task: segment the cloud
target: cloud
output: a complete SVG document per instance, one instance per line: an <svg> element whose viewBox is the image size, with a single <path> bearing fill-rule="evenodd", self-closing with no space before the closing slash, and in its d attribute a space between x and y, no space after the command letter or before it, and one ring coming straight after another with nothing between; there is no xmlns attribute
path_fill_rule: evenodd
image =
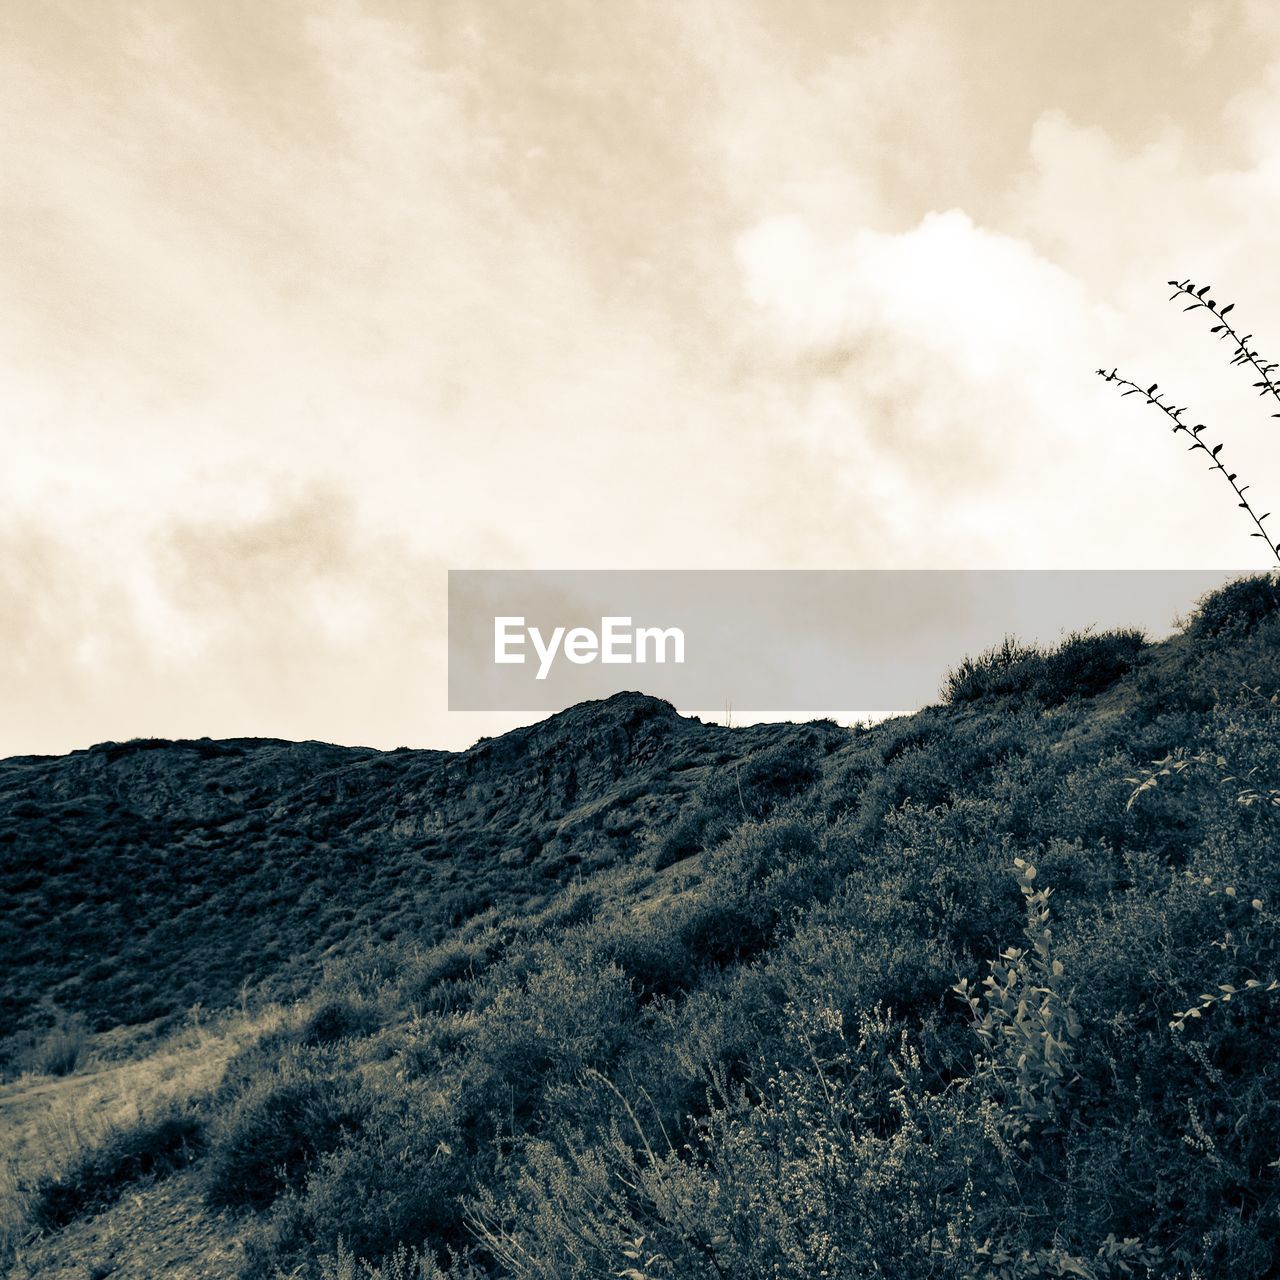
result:
<svg viewBox="0 0 1280 1280"><path fill-rule="evenodd" d="M1139 143L1055 109L1042 112L1031 127L1022 161L980 223L965 209L931 211L901 231L866 225L838 235L804 213L762 218L735 241L743 293L752 310L745 339L772 357L761 380L786 380L791 391L775 397L786 441L825 457L851 508L873 510L870 546L878 557L922 563L951 554L957 563L1068 565L1238 565L1258 561L1229 499L1161 433L1161 421L1120 402L1092 378L1094 367L1114 364L1141 381L1158 380L1225 439L1233 467L1261 484L1280 469L1280 443L1244 379L1217 356L1205 328L1164 303L1166 278L1189 272L1235 301L1251 329L1280 314L1280 286L1259 271L1280 209L1272 115L1280 109L1280 74L1274 69L1224 98L1220 109L1237 134L1235 160L1206 164L1192 122L1171 122Z"/></svg>
<svg viewBox="0 0 1280 1280"><path fill-rule="evenodd" d="M201 518L167 524L136 545L109 549L75 543L11 521L0 534L0 638L7 660L0 678L0 702L7 710L0 731L0 751L54 750L91 736L316 736L391 746L417 740L422 721L443 719L444 661L441 564L414 556L360 525L343 496L313 489L284 495L254 518L218 523Z"/></svg>
<svg viewBox="0 0 1280 1280"><path fill-rule="evenodd" d="M29 683L4 686L9 742L65 745L174 725L186 732L255 731L438 743L464 732L442 710L443 567L771 567L1060 564L1230 564L1250 551L1208 482L1130 402L1118 403L1091 375L1105 361L1166 382L1229 431L1233 455L1261 489L1280 457L1249 429L1257 408L1196 328L1160 301L1168 274L1195 271L1230 289L1262 338L1280 325L1280 288L1265 271L1276 212L1277 28L1265 4L1230 5L1231 21L1171 0L1166 21L1092 0L1064 13L996 0L976 14L930 0L890 7L756 0L730 7L659 2L609 14L584 0L514 8L464 1L446 13L367 0L202 7L113 0L91 8L31 6L14 15L0 70L13 182L0 197L0 498L5 514L4 635Z"/></svg>
<svg viewBox="0 0 1280 1280"><path fill-rule="evenodd" d="M928 566L958 554L961 565L979 555L1031 565L1061 562L1052 545L1055 527L1032 515L1064 476L1085 470L1089 440L1063 387L1089 388L1091 349L1116 321L1074 278L1020 240L978 227L960 210L927 215L918 226L898 235L863 229L844 241L824 243L796 219L767 221L743 236L737 245L745 289L765 330L756 340L786 352L803 387L792 431L836 464L851 497L892 516L886 532L901 561ZM1099 555L1086 534L1072 548L1075 555ZM1010 527L1019 528L1016 552L1007 542Z"/></svg>

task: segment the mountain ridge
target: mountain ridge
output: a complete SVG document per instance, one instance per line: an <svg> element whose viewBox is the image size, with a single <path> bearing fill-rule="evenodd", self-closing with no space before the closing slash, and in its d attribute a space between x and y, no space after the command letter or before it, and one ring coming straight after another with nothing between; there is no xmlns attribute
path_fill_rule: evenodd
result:
<svg viewBox="0 0 1280 1280"><path fill-rule="evenodd" d="M267 738L140 740L99 744L61 756L19 756L0 761L0 898L14 906L0 926L0 948L10 958L0 981L0 1008L11 1036L42 1020L39 1003L83 1011L99 1026L178 1015L186 1003L225 1004L246 980L310 965L374 919L367 907L377 895L383 938L398 918L427 945L488 902L485 868L502 867L502 894L535 899L576 871L634 855L638 828L662 822L701 768L806 734L804 726L783 725L731 730L679 715L671 704L634 691L577 706L459 751L365 748ZM246 944L237 963L233 937L196 948L216 960L199 981L182 979L178 937L185 928L198 940L210 913L220 929L241 928ZM255 898L284 916L294 956L278 955L247 902ZM112 986L113 971L139 965L154 978L152 995ZM124 957L111 956L112 938L122 941ZM290 883L301 897L290 904ZM423 900L434 892L436 911Z"/></svg>

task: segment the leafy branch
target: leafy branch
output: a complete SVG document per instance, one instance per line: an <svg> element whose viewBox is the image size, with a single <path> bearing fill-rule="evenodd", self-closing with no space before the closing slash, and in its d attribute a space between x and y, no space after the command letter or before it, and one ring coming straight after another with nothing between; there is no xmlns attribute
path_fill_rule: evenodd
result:
<svg viewBox="0 0 1280 1280"><path fill-rule="evenodd" d="M1210 285L1197 286L1189 279L1181 281L1169 280L1168 284L1176 289L1169 301L1184 299L1187 304L1183 308L1184 312L1205 309L1218 321L1208 332L1233 341L1234 349L1230 364L1235 365L1251 365L1261 380L1253 383L1260 396L1269 394L1280 403L1280 381L1273 376L1280 367L1276 362L1264 361L1259 352L1249 346L1253 338L1252 333L1241 335L1225 317L1234 309L1235 303L1229 303L1219 310L1216 301L1208 297ZM1280 413L1273 413L1271 417L1280 417Z"/></svg>
<svg viewBox="0 0 1280 1280"><path fill-rule="evenodd" d="M1254 978L1248 978L1240 988L1230 983L1218 984L1218 992L1208 992L1200 994L1197 1003L1184 1010L1175 1013L1169 1024L1173 1030L1185 1030L1188 1019L1200 1019L1218 1003L1228 1003L1236 996L1252 991L1257 991L1261 994L1271 993L1280 988L1280 982L1274 979L1267 982Z"/></svg>
<svg viewBox="0 0 1280 1280"><path fill-rule="evenodd" d="M1139 797L1159 786L1161 779L1171 778L1197 766L1214 766L1221 771L1229 767L1225 757L1206 751L1188 756L1179 749L1154 762L1150 768L1143 769L1140 776L1124 779L1135 787L1126 804L1126 811L1132 810ZM1246 807L1257 805L1280 808L1280 788L1255 785L1252 780L1260 770L1256 765L1243 775L1224 774L1222 782L1237 784L1236 802Z"/></svg>
<svg viewBox="0 0 1280 1280"><path fill-rule="evenodd" d="M1224 445L1220 442L1211 447L1201 439L1201 434L1208 429L1204 423L1189 427L1182 419L1188 409L1167 403L1156 382L1144 389L1138 383L1123 377L1114 368L1109 372L1098 368L1097 373L1107 382L1114 383L1123 388L1122 397L1137 394L1143 396L1146 403L1160 410L1173 424L1172 430L1175 435L1181 433L1191 439L1190 452L1203 451L1210 460L1212 469L1220 472L1231 487L1236 497L1238 506L1246 512L1257 528L1250 536L1263 538L1273 559L1280 565L1280 542L1273 543L1264 523L1271 513L1258 514L1244 494L1251 486L1238 484L1238 473L1228 471L1220 456Z"/></svg>

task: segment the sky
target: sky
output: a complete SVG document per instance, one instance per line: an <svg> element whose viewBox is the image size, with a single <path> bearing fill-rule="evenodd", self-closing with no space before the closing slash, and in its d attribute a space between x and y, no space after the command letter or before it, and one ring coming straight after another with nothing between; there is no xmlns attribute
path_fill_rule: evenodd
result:
<svg viewBox="0 0 1280 1280"><path fill-rule="evenodd" d="M1169 277L1204 280L1280 360L1280 273L1269 270L1280 213L1280 13L1264 0L1081 0L1071 5L979 0L651 0L223 1L9 0L0 24L0 754L60 751L139 736L281 736L373 745L460 747L519 718L447 711L445 578L450 568L1250 568L1267 560L1229 494L1142 408L1094 376L1101 365L1162 386L1222 435L1233 467L1280 506L1280 428L1196 318L1167 303Z"/></svg>

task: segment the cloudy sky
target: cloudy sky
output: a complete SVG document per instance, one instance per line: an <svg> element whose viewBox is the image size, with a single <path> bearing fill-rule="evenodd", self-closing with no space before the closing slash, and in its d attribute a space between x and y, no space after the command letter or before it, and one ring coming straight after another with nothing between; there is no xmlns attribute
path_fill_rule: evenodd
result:
<svg viewBox="0 0 1280 1280"><path fill-rule="evenodd" d="M263 734L381 745L461 746L501 721L447 712L444 661L447 568L1249 567L1266 561L1242 514L1147 412L1092 376L1101 363L1161 384L1223 431L1233 465L1280 504L1280 433L1199 322L1165 301L1170 275L1209 280L1270 352L1280 353L1280 274L1271 268L1280 218L1280 18L1265 0L857 2L850 0L277 0L7 1L0 16L0 753L65 750L112 737Z"/></svg>

